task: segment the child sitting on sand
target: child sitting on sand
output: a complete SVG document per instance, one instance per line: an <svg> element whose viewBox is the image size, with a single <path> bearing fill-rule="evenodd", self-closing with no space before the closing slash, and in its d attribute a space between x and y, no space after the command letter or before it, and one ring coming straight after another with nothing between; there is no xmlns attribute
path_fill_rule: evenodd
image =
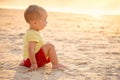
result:
<svg viewBox="0 0 120 80"><path fill-rule="evenodd" d="M48 17L46 10L43 8L36 5L30 5L26 10L24 14L25 19L28 24L29 24L29 28L26 32L25 36L24 37L24 60L19 64L27 67L30 67L30 69L28 70L33 71L39 69L37 68L43 66L48 63L50 62L52 63L52 67L53 69L57 69L65 66L61 65L63 64L59 64L55 49L54 45L50 44L51 43L44 44L44 42L40 34L39 35L39 31L41 31L46 26L47 22L46 19L47 21L47 15Z"/></svg>

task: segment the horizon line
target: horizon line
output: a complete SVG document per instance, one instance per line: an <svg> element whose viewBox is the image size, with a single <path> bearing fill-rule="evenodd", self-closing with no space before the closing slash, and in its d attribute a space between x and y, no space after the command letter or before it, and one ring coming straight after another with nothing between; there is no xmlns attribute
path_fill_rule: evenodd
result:
<svg viewBox="0 0 120 80"><path fill-rule="evenodd" d="M79 14L93 15L120 15L120 12L116 13L111 12L113 13L110 12L108 12L102 13L96 12L96 14L94 13L89 13L92 11L73 11L65 10L67 11L63 10L54 9L50 9L44 8L47 9L48 12L55 12L66 13ZM8 7L0 7L0 9L6 9L19 10L25 10L27 8L23 8L17 7L18 8Z"/></svg>

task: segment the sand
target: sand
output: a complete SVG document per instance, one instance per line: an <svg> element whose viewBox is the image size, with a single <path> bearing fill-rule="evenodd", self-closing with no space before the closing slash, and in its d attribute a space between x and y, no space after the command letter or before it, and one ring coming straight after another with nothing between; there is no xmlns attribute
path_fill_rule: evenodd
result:
<svg viewBox="0 0 120 80"><path fill-rule="evenodd" d="M22 59L22 52L23 42L22 42L24 34L28 26L25 22L25 21L23 17L23 11L21 10L16 10L0 9L0 80L120 80L120 29L120 25L119 20L120 22L120 17L119 15L113 16L112 15L106 16L92 16L80 14L61 13L55 12L49 12L48 22L47 26L42 32L44 36L44 38L46 42L50 42L55 45L58 56L60 63L62 63L67 66L67 69L63 70L52 70L51 68L51 64L47 64L47 65L38 69L38 71L32 72L27 72L28 68L21 66L19 66L19 64Z"/></svg>

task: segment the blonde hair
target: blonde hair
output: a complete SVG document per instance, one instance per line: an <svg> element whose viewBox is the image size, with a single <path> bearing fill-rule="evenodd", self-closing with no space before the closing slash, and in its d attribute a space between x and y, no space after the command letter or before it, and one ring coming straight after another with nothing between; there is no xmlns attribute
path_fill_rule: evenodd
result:
<svg viewBox="0 0 120 80"><path fill-rule="evenodd" d="M28 21L28 23L32 20L39 20L42 16L43 13L46 13L46 10L43 8L39 6L35 5L31 5L25 10L24 15L24 17L27 23Z"/></svg>

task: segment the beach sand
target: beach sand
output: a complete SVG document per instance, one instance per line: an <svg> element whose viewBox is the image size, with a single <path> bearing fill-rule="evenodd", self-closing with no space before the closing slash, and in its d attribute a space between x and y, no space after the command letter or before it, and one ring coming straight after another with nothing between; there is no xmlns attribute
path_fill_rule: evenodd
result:
<svg viewBox="0 0 120 80"><path fill-rule="evenodd" d="M62 13L54 12L49 12L48 23L46 27L42 32L45 40L46 42L50 42L55 45L58 56L60 63L62 63L66 65L67 69L61 70L53 70L51 69L51 65L50 63L45 66L38 69L38 71L32 72L27 72L28 68L21 66L19 66L20 61L22 60L22 56L23 38L25 32L28 27L24 19L22 10L16 10L0 9L0 80L120 80L120 29L120 25L119 20L120 22L120 16L116 15L117 16L94 16L79 14Z"/></svg>

